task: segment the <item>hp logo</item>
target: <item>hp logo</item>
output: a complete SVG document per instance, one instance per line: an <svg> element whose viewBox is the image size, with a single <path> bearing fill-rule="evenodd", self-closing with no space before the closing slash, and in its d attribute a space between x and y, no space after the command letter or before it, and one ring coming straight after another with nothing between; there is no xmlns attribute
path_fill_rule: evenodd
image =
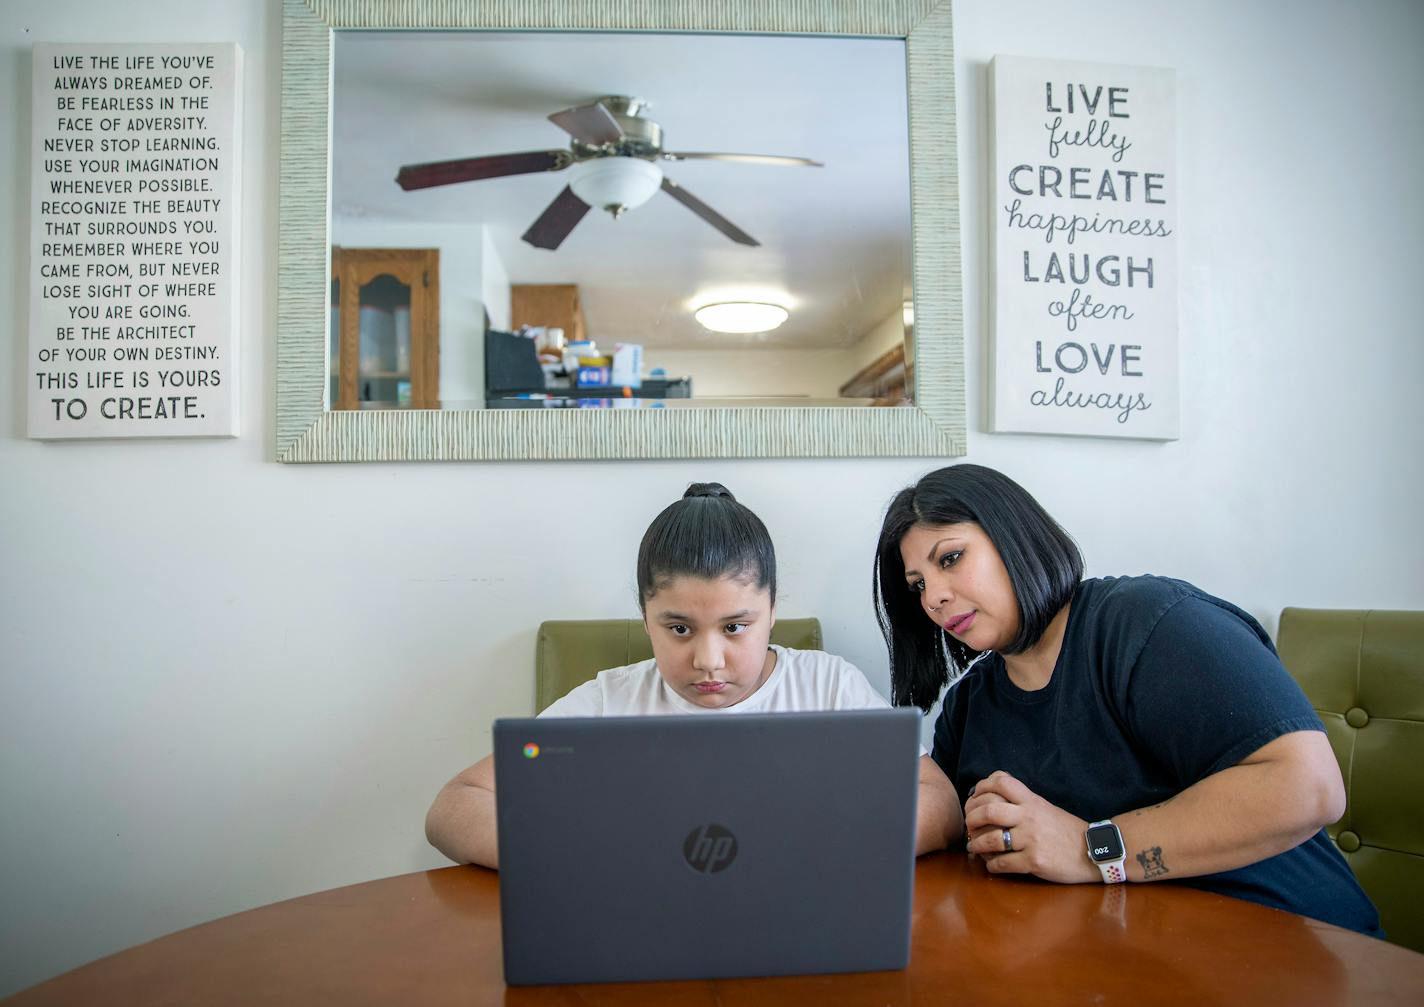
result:
<svg viewBox="0 0 1424 1007"><path fill-rule="evenodd" d="M737 854L738 846L735 836L725 827L715 824L708 824L694 829L687 837L683 846L683 855L689 866L698 873L709 874L720 872L730 866Z"/></svg>

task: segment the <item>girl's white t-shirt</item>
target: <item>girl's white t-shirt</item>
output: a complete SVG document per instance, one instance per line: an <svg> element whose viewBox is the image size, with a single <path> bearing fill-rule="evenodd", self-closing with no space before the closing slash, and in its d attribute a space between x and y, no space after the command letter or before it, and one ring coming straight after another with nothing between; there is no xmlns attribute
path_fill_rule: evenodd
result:
<svg viewBox="0 0 1424 1007"><path fill-rule="evenodd" d="M595 678L578 686L539 714L546 717L580 717L724 713L807 712L888 707L887 701L871 687L861 671L844 659L821 651L795 650L772 644L770 648L776 655L776 664L768 680L753 694L734 706L714 710L691 703L667 686L652 658L632 665L601 671Z"/></svg>

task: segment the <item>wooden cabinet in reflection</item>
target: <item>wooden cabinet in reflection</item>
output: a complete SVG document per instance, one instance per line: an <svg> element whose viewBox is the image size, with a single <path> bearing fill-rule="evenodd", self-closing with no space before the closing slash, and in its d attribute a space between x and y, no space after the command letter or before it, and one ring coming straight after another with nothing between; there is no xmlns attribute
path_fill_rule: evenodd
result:
<svg viewBox="0 0 1424 1007"><path fill-rule="evenodd" d="M333 409L390 408L439 409L439 249L332 248L330 336L330 404Z"/></svg>
<svg viewBox="0 0 1424 1007"><path fill-rule="evenodd" d="M511 327L516 330L525 325L533 327L554 327L562 329L568 342L589 339L577 284L513 284L511 288Z"/></svg>

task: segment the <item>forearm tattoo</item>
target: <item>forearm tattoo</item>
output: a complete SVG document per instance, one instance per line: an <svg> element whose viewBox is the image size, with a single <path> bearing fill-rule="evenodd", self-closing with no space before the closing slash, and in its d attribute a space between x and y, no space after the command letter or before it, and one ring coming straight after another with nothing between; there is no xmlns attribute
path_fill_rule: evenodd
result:
<svg viewBox="0 0 1424 1007"><path fill-rule="evenodd" d="M1138 809L1132 812L1133 817L1139 816L1145 813L1149 813L1166 806L1172 802L1175 798L1168 798L1168 799L1146 808Z"/></svg>
<svg viewBox="0 0 1424 1007"><path fill-rule="evenodd" d="M1162 848L1157 845L1136 854L1136 859L1143 869L1145 879L1150 879L1168 874L1169 872L1162 857Z"/></svg>

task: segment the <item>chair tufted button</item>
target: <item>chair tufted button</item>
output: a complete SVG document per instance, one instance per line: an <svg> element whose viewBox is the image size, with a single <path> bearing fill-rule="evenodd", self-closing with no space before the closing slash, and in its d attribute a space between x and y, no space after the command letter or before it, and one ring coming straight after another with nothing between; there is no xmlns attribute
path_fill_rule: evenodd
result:
<svg viewBox="0 0 1424 1007"><path fill-rule="evenodd" d="M1345 720L1350 726L1358 729L1364 727L1369 721L1369 715L1361 708L1355 707L1348 710L1345 714Z"/></svg>
<svg viewBox="0 0 1424 1007"><path fill-rule="evenodd" d="M1344 830L1337 835L1337 843L1340 849L1346 852L1354 852L1358 850L1362 844L1359 836L1352 831Z"/></svg>

